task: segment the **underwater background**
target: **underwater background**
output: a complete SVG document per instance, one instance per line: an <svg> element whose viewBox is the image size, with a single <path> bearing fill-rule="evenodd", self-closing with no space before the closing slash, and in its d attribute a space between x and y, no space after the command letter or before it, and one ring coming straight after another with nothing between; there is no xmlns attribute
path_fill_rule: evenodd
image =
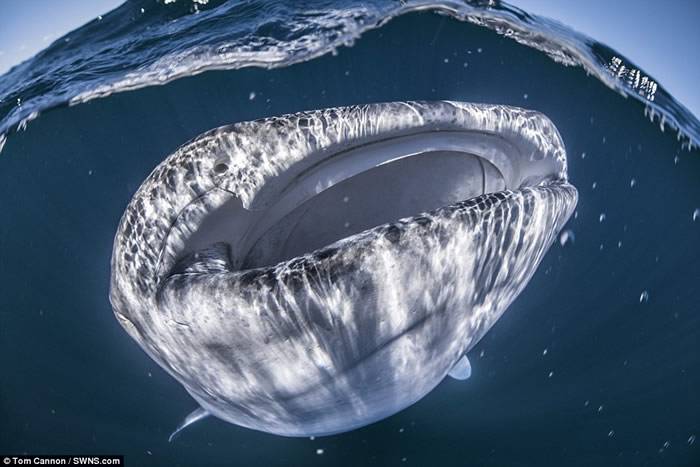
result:
<svg viewBox="0 0 700 467"><path fill-rule="evenodd" d="M267 1L170 1L134 0L77 29L0 78L0 330L0 453L86 453L125 454L126 465L625 465L700 466L700 235L700 122L640 68L615 51L560 25L497 2L326 1L283 3ZM223 124L309 109L383 101L439 99L506 104L538 110L554 121L567 147L570 181L579 188L579 208L525 290L470 355L473 373L466 383L448 379L417 404L385 420L349 433L319 438L287 438L251 431L210 418L191 427L170 444L167 437L197 403L129 338L113 316L108 298L110 257L117 224L131 196L154 167L177 147L206 130Z"/></svg>

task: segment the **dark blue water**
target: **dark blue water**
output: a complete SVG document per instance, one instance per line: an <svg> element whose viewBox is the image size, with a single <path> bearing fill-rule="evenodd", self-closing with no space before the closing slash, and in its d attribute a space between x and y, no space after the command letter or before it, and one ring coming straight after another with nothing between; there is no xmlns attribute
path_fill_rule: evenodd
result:
<svg viewBox="0 0 700 467"><path fill-rule="evenodd" d="M10 131L0 158L0 357L0 453L124 453L128 465L575 465L700 465L700 279L700 218L699 151L689 147L698 122L658 86L651 101L646 90L622 82L632 99L609 87L619 69L603 80L582 66L563 66L548 55L487 28L430 11L406 13L364 33L352 46L276 64L274 68L247 67L193 74L193 68L162 86L148 86L71 106L61 105L82 92L123 78L119 71L158 67L153 47L185 50L188 38L203 38L205 25L241 27L240 41L250 41L248 26L284 40L284 11L245 2L238 11L230 3L212 2L193 14L193 3L148 13L148 29L134 16L143 5L167 8L173 5L133 2L105 16L107 30L95 22L69 35L78 48L61 56L60 43L0 78L4 131ZM119 218L138 185L166 155L199 133L223 124L306 109L406 99L449 99L517 105L542 111L559 127L569 155L569 177L581 192L577 213L568 226L576 241L552 247L529 286L471 354L473 376L466 382L447 380L421 402L388 419L353 432L314 440L285 438L252 431L209 418L185 431L172 445L166 441L170 432L196 405L186 392L137 347L114 319L108 299L110 250ZM603 72L616 54L598 43L589 50ZM104 53L105 44L130 42L129 54ZM44 111L22 131L13 131L26 112ZM403 8L392 3L375 3L375 8ZM668 124L662 132L659 122L661 114ZM27 106L17 111L17 97Z"/></svg>

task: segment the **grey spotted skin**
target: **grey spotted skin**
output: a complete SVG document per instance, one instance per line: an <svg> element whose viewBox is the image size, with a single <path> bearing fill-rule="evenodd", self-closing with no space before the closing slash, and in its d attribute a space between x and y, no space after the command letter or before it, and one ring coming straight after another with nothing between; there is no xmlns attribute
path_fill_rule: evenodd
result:
<svg viewBox="0 0 700 467"><path fill-rule="evenodd" d="M472 372L466 356L523 289L578 202L576 189L567 181L565 148L554 125L539 113L512 107L442 101L386 103L321 110L236 124L211 131L180 148L155 169L134 196L121 221L114 243L110 299L119 322L147 353L183 385L201 407L188 420L197 421L206 413L240 426L287 436L318 436L347 431L390 416L424 397L449 373L463 380Z"/></svg>

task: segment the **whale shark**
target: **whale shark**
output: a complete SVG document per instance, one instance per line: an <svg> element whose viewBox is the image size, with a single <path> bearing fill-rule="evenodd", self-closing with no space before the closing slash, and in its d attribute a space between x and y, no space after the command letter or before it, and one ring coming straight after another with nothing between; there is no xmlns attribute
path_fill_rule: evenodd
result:
<svg viewBox="0 0 700 467"><path fill-rule="evenodd" d="M463 381L473 372L467 355L525 287L577 204L577 189L568 182L565 146L554 124L539 112L508 106L447 101L407 101L321 109L232 124L206 132L179 148L152 171L129 202L116 231L111 264L110 299L115 316L132 339L190 393L198 406L172 434L209 415L240 426L284 436L320 436L349 431L386 418L423 398L448 375Z"/></svg>

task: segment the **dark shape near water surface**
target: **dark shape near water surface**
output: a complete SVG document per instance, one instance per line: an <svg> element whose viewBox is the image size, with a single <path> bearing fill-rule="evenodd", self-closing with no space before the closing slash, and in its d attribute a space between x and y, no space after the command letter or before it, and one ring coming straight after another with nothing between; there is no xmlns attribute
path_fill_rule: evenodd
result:
<svg viewBox="0 0 700 467"><path fill-rule="evenodd" d="M424 397L448 375L465 380L472 372L466 356L526 285L577 203L577 190L567 182L565 149L555 126L540 113L513 107L442 101L386 103L311 111L226 126L207 132L176 151L155 169L135 194L120 222L112 255L111 302L118 321L146 352L184 386L200 406L177 430L210 414L244 427L287 436L325 435L354 429L391 415Z"/></svg>

